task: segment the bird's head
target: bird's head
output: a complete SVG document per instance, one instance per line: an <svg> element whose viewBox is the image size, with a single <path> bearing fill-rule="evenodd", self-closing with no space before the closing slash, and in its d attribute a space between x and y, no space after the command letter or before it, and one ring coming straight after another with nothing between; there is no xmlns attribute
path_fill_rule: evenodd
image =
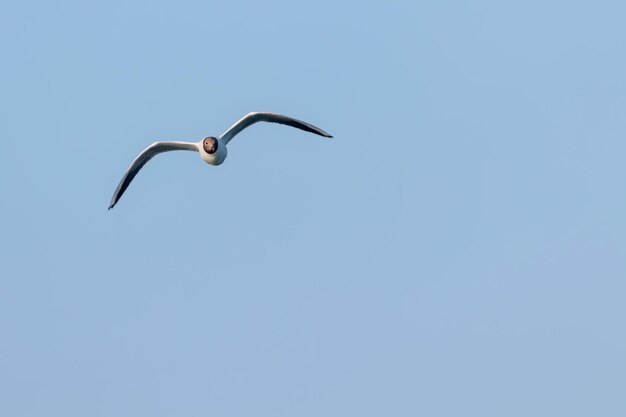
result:
<svg viewBox="0 0 626 417"><path fill-rule="evenodd" d="M203 150L209 154L213 154L217 151L218 147L218 142L217 138L213 137L206 137L203 141Z"/></svg>

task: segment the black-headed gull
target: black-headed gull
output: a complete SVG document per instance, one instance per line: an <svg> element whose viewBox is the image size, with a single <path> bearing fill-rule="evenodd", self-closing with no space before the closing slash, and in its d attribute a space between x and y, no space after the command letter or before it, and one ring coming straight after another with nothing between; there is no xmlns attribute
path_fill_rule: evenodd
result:
<svg viewBox="0 0 626 417"><path fill-rule="evenodd" d="M198 142L156 142L146 148L138 155L124 175L113 195L110 204L109 209L113 208L119 200L133 179L144 165L157 154L177 150L182 150L199 152L201 159L211 165L220 165L227 157L227 144L242 130L255 123L262 121L283 124L297 128L329 138L333 137L321 129L305 122L282 115L263 112L251 112L238 121L219 137L209 136Z"/></svg>

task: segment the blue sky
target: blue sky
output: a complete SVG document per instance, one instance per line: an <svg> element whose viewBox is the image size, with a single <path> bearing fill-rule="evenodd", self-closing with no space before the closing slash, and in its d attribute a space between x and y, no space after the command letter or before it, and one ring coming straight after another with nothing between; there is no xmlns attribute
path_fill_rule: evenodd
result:
<svg viewBox="0 0 626 417"><path fill-rule="evenodd" d="M1 89L0 216L0 414L10 416L321 416L460 416L617 416L626 413L625 257L626 35L622 2L481 1L346 3L338 2L13 2L0 5ZM283 113L317 125L335 136L331 141L284 126L260 124L247 129L229 145L229 159L216 169L187 151L160 155L142 170L113 211L106 208L120 178L137 153L155 140L195 140L220 133L250 110Z"/></svg>

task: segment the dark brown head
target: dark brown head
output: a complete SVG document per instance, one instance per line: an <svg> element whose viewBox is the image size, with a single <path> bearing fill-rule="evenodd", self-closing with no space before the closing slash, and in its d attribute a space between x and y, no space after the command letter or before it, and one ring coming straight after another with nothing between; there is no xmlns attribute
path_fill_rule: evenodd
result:
<svg viewBox="0 0 626 417"><path fill-rule="evenodd" d="M214 137L206 137L203 141L203 150L209 154L213 154L217 151L218 147L218 140Z"/></svg>

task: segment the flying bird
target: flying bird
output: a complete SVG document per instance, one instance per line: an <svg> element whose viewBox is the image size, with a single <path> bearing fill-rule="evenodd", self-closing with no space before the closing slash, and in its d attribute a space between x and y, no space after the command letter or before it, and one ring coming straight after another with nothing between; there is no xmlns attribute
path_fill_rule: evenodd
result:
<svg viewBox="0 0 626 417"><path fill-rule="evenodd" d="M252 112L243 117L232 126L219 137L209 136L197 142L162 141L153 143L142 151L134 160L122 178L111 199L109 210L115 206L141 168L151 159L159 153L181 150L198 152L202 160L208 164L216 166L223 163L227 155L227 144L241 131L253 124L261 121L282 124L290 126L328 138L333 138L323 130L310 124L287 116L264 112Z"/></svg>

